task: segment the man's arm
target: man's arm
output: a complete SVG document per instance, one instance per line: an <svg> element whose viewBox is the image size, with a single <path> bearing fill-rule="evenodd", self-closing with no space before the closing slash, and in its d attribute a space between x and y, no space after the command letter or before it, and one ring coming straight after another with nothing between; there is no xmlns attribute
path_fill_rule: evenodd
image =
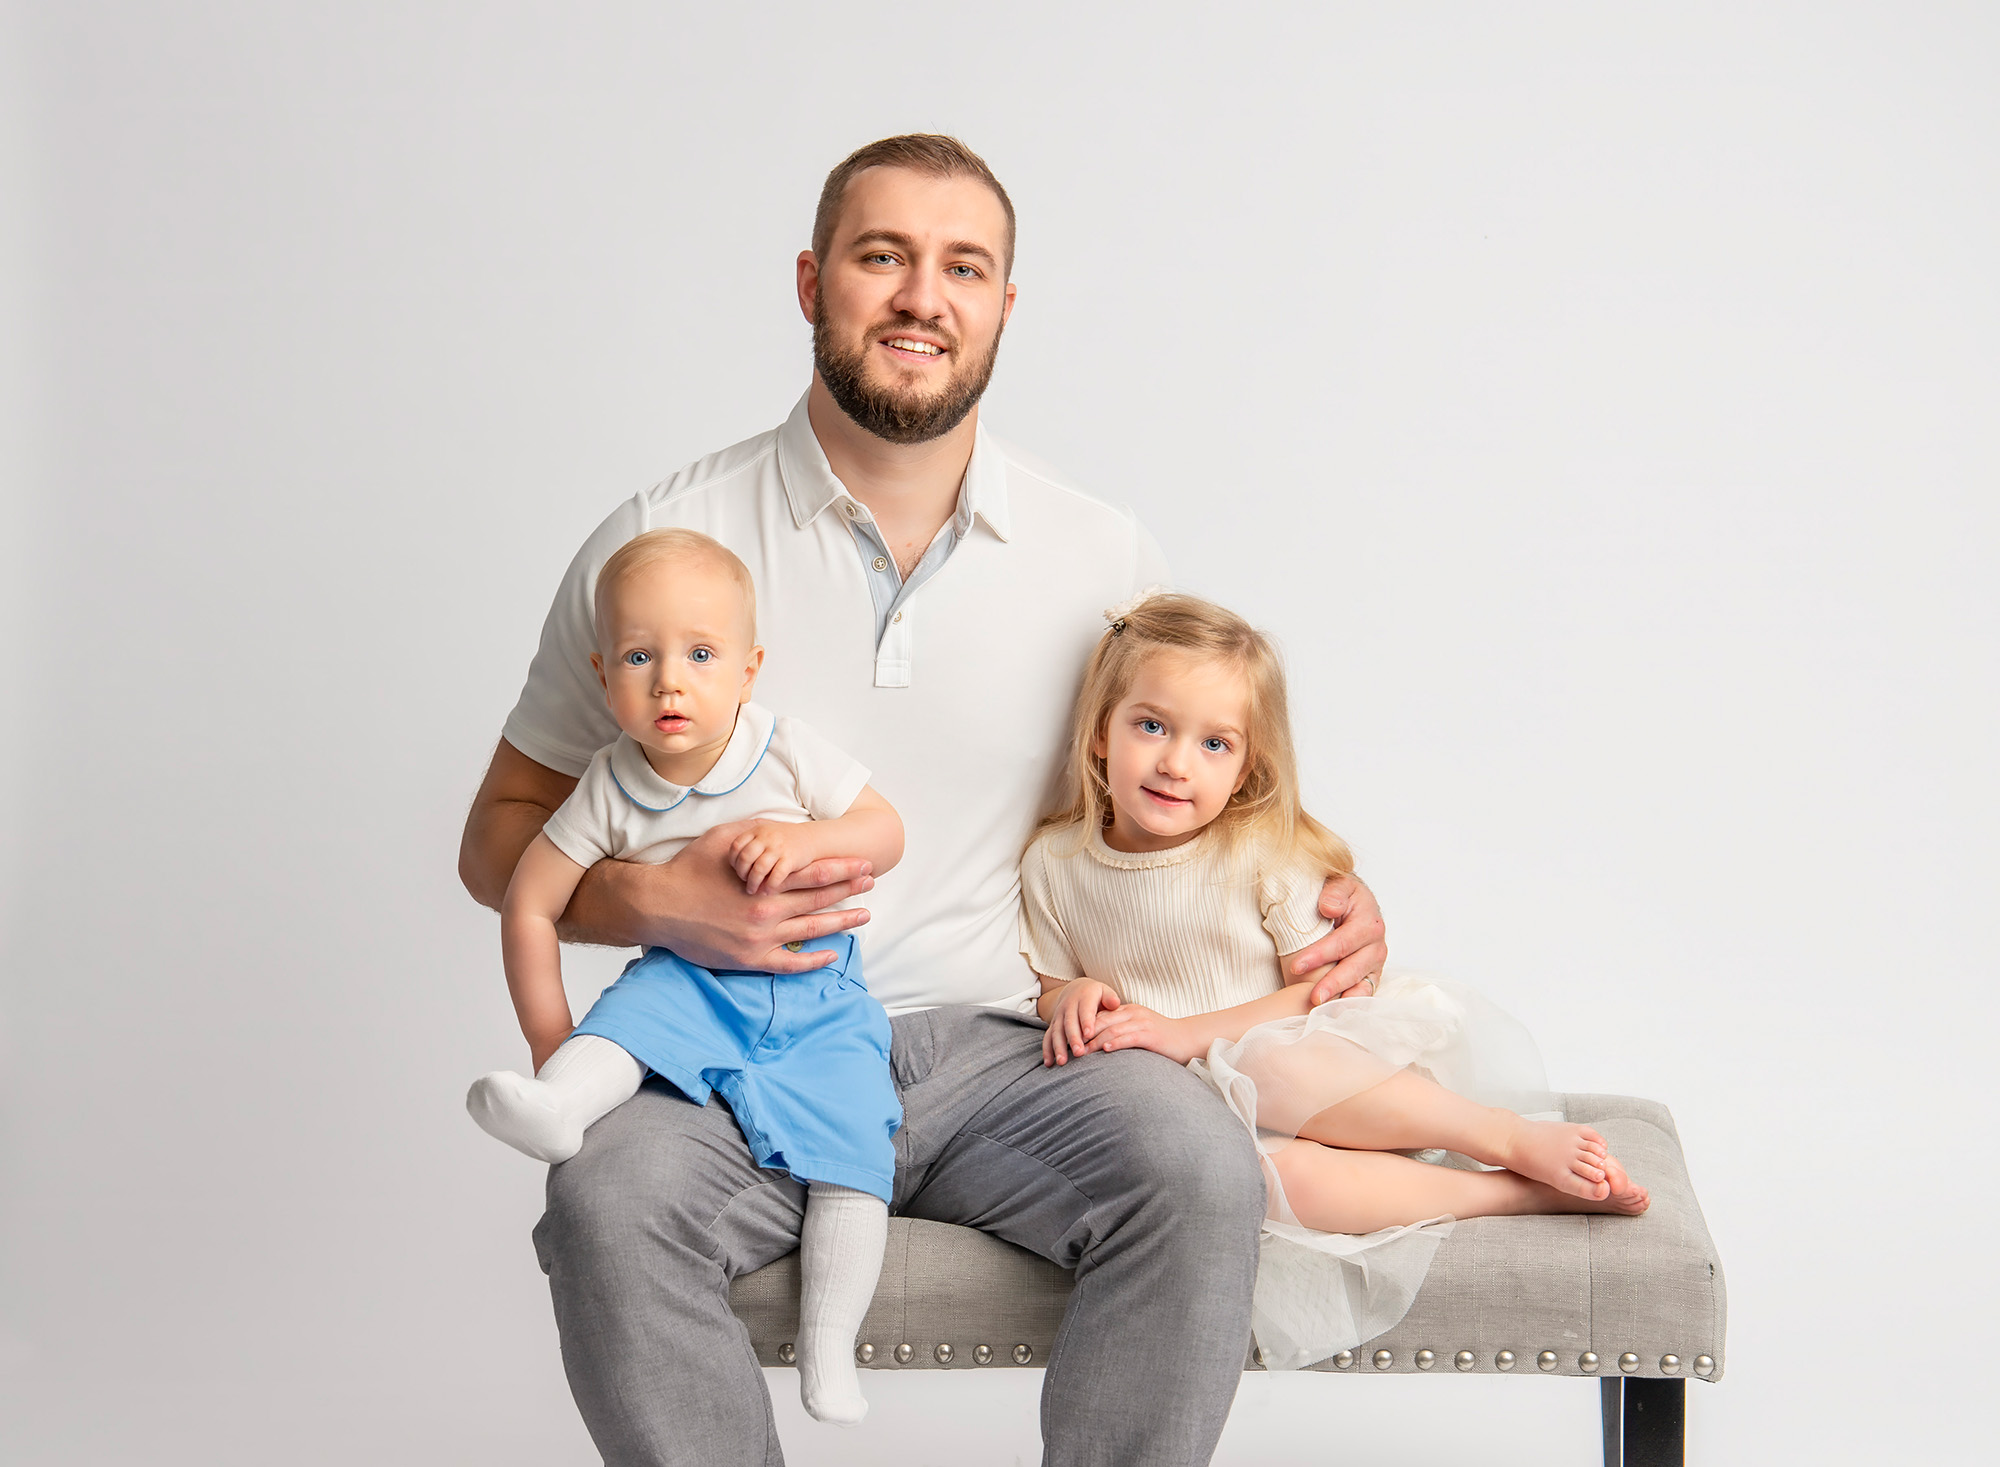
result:
<svg viewBox="0 0 2000 1467"><path fill-rule="evenodd" d="M1294 981L1331 964L1331 971L1314 984L1310 1000L1313 1006L1326 1002L1368 979L1378 983L1387 957L1386 930L1378 903L1369 889L1354 875L1328 877L1318 906L1322 916L1337 923L1332 933L1294 954L1286 965L1287 976Z"/></svg>
<svg viewBox="0 0 2000 1467"><path fill-rule="evenodd" d="M563 941L614 946L667 946L690 962L710 967L782 972L804 972L833 960L831 952L791 953L783 945L851 928L869 920L866 909L822 910L874 885L865 861L850 858L820 859L796 872L776 890L749 897L726 859L732 832L720 826L697 839L670 862L658 866L603 860L589 868L572 896L558 929ZM497 911L521 855L576 784L576 780L533 760L502 739L466 819L459 860L460 879L476 901Z"/></svg>

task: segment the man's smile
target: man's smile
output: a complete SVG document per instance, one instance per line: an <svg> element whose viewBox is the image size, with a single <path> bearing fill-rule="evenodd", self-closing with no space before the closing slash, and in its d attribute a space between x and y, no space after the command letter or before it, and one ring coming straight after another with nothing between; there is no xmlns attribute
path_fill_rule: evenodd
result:
<svg viewBox="0 0 2000 1467"><path fill-rule="evenodd" d="M900 334L882 340L879 344L906 358L938 358L948 354L946 346L924 338Z"/></svg>

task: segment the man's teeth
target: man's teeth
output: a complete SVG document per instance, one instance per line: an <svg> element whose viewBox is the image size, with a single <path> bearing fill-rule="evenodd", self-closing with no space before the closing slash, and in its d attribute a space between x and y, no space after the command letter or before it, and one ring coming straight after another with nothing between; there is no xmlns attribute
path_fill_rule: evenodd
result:
<svg viewBox="0 0 2000 1467"><path fill-rule="evenodd" d="M936 355L942 353L942 348L927 343L904 338L895 338L886 343L892 347L921 354Z"/></svg>

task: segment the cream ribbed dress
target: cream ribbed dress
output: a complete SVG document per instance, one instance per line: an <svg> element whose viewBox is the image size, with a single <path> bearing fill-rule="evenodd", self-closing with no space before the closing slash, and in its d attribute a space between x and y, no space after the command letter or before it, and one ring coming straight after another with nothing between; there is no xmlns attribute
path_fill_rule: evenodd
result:
<svg viewBox="0 0 2000 1467"><path fill-rule="evenodd" d="M1392 972L1374 997L1334 1000L1304 1016L1256 1025L1235 1042L1219 1040L1189 1068L1215 1089L1255 1136L1271 1191L1271 1214L1265 1226L1252 1322L1270 1367L1299 1368L1384 1333L1405 1315L1451 1222L1447 1217L1361 1236L1326 1233L1300 1225L1267 1158L1290 1143L1303 1120L1410 1066L1481 1102L1541 1113L1548 1100L1537 1051L1518 1024L1462 986ZM1032 843L1022 860L1021 950L1037 973L1064 981L1086 976L1111 984L1123 998L1176 1019L1229 1008L1277 991L1285 983L1279 960L1332 930L1317 910L1325 873L1294 855L1275 860L1254 850L1229 854L1212 831L1167 851L1131 855L1108 848L1097 828L1047 831Z"/></svg>

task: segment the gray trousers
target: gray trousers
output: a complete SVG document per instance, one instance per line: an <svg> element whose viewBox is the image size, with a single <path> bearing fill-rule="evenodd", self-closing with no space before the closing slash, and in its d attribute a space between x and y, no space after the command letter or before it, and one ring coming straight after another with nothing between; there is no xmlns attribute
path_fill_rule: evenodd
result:
<svg viewBox="0 0 2000 1467"><path fill-rule="evenodd" d="M906 1216L973 1225L1075 1270L1076 1286L1049 1359L1041 1403L1046 1467L1198 1467L1210 1460L1245 1362L1265 1188L1248 1136L1216 1097L1180 1065L1144 1050L1091 1055L1051 1070L1040 1065L1041 1025L994 1009L950 1007L893 1020L892 1066L906 1115L898 1136L894 1210ZM610 1467L782 1467L769 1397L746 1330L727 1307L728 1281L796 1248L805 1188L785 1175L757 1168L726 1105L696 1106L655 1079L590 1129L578 1156L550 1170L546 1212L533 1237L549 1278L568 1381L593 1441Z"/></svg>

